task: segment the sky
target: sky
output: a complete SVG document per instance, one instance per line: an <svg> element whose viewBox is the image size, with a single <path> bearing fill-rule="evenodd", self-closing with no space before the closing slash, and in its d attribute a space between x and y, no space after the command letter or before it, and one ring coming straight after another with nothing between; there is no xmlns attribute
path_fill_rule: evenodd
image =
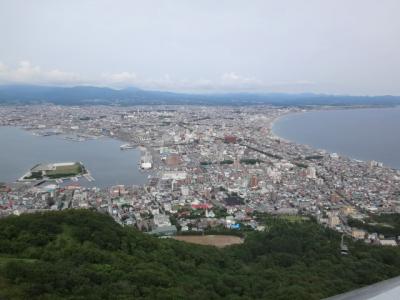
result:
<svg viewBox="0 0 400 300"><path fill-rule="evenodd" d="M147 89L166 90L186 92L273 92L296 93L308 92L334 94L369 95L400 95L400 0L392 0L166 0L0 0L0 84L21 83L48 85L93 85L120 88L131 86Z"/></svg>

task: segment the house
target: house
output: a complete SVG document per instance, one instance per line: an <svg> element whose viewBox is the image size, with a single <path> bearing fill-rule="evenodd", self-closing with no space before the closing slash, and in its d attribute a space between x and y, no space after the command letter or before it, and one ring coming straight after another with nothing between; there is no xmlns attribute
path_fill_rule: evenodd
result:
<svg viewBox="0 0 400 300"><path fill-rule="evenodd" d="M177 231L177 229L175 225L170 225L172 226L164 226L158 227L149 232L149 234L161 236L171 236L176 235Z"/></svg>
<svg viewBox="0 0 400 300"><path fill-rule="evenodd" d="M353 228L351 232L351 236L356 239L364 239L366 234L366 231L360 229L354 228Z"/></svg>
<svg viewBox="0 0 400 300"><path fill-rule="evenodd" d="M397 244L395 240L383 239L384 240L380 240L380 245L385 246L397 246Z"/></svg>

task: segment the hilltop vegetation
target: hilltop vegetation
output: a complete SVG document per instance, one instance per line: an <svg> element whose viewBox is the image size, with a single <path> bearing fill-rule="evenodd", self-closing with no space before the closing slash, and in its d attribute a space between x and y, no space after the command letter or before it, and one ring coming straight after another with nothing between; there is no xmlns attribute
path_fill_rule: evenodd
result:
<svg viewBox="0 0 400 300"><path fill-rule="evenodd" d="M321 227L312 220L297 221L271 218L266 218L267 232L248 232L244 244L221 249L210 246L199 246L168 239L158 239L119 225L106 215L84 210L70 210L66 211L24 215L17 217L8 217L0 220L0 299L222 299L319 299L395 276L400 274L400 251L396 248L373 247L349 241L351 255L342 257L339 253L340 236L335 232Z"/></svg>

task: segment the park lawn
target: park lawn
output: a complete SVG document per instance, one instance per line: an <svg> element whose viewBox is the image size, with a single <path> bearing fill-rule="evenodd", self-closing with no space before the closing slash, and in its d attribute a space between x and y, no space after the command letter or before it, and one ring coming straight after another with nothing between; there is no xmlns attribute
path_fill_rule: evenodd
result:
<svg viewBox="0 0 400 300"><path fill-rule="evenodd" d="M75 163L74 165L58 166L57 166L55 170L51 170L46 172L46 176L50 178L54 177L57 178L65 176L72 176L81 174L83 170L82 165L79 163Z"/></svg>

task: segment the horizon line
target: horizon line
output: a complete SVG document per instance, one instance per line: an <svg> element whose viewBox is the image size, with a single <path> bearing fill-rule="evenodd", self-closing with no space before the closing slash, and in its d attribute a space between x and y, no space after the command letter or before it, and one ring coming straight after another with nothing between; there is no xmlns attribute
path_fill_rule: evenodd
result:
<svg viewBox="0 0 400 300"><path fill-rule="evenodd" d="M115 91L122 91L132 89L145 92L156 92L177 94L184 95L202 95L209 96L216 95L214 96L231 95L263 95L267 96L276 95L283 95L292 96L301 95L305 96L310 95L310 96L331 97L400 97L400 95L390 94L346 94L308 91L306 92L276 92L256 90L252 91L246 90L236 90L232 91L226 90L203 90L189 91L191 90L182 91L167 89L159 89L143 88L132 85L123 87L117 87L109 85L85 84L86 83L78 84L42 84L28 83L15 82L11 83L0 83L0 87L31 87L54 88L77 88L81 87L105 89L109 89Z"/></svg>

